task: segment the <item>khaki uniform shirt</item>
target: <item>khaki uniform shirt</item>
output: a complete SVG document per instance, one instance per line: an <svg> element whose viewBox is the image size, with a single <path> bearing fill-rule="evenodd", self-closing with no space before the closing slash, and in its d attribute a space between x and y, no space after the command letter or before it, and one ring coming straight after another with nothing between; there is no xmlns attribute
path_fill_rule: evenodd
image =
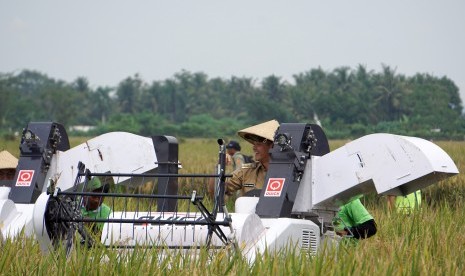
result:
<svg viewBox="0 0 465 276"><path fill-rule="evenodd" d="M256 161L253 163L243 164L242 168L237 170L232 173L232 177L226 181L226 189L228 194L232 194L234 191L241 190L241 195L244 195L245 193L254 189L261 189L264 184L266 173L267 172L264 166L260 162Z"/></svg>

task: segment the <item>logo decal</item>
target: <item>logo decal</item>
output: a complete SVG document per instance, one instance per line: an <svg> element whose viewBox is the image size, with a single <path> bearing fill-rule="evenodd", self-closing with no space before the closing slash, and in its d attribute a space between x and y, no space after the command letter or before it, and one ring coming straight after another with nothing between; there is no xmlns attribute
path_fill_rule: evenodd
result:
<svg viewBox="0 0 465 276"><path fill-rule="evenodd" d="M16 186L21 186L26 187L30 186L33 178L34 172L34 170L20 170L18 176L15 187Z"/></svg>
<svg viewBox="0 0 465 276"><path fill-rule="evenodd" d="M268 181L266 188L266 190L264 196L273 197L280 197L284 185L285 179L286 178L270 178Z"/></svg>

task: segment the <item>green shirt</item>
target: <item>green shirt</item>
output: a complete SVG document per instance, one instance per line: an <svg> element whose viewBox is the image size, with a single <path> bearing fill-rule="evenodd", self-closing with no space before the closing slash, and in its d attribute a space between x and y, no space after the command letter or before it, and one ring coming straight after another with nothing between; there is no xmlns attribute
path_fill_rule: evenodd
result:
<svg viewBox="0 0 465 276"><path fill-rule="evenodd" d="M373 218L366 209L361 202L360 199L356 199L340 207L340 209L337 216L335 217L334 224L337 231L341 230L359 225L369 220L373 219Z"/></svg>
<svg viewBox="0 0 465 276"><path fill-rule="evenodd" d="M82 206L81 211L83 218L98 219L104 219L108 218L111 212L111 208L105 204L103 202L98 209L94 210L86 210L84 206L83 208ZM99 231L102 231L104 223L102 222L97 222L96 224Z"/></svg>

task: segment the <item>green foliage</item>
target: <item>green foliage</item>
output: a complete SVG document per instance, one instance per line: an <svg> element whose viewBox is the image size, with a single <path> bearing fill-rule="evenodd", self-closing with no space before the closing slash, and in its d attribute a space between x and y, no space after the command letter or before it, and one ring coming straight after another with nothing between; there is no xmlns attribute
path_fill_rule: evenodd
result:
<svg viewBox="0 0 465 276"><path fill-rule="evenodd" d="M69 84L34 71L25 70L17 74L0 74L0 132L16 132L31 121L57 121L68 127L72 125L92 125L98 127L91 135L108 131L123 130L145 135L166 134L189 137L213 137L221 135L232 135L241 127L272 119L282 122L314 122L318 117L330 138L354 138L372 132L386 132L418 136L431 139L465 139L465 118L462 112L463 107L456 84L446 77L439 77L419 73L412 76L399 75L390 67L383 64L380 72L369 71L361 65L354 69L340 66L329 73L320 68L294 75L294 83L289 83L274 75L269 76L260 81L245 77L217 78L210 79L202 72L192 73L184 70L165 80L146 83L137 75L124 79L115 87L98 87L93 90L85 77L79 77Z"/></svg>

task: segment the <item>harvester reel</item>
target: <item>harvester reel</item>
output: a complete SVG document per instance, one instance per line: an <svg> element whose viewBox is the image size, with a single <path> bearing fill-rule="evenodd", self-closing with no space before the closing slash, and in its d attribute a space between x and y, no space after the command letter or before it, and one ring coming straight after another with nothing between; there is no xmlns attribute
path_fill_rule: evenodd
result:
<svg viewBox="0 0 465 276"><path fill-rule="evenodd" d="M66 195L59 195L55 196L51 196L48 201L44 217L46 229L54 247L57 248L64 246L67 255L69 255L73 246L77 230L87 245L91 246L93 242L91 237L83 226L83 222L72 222L72 220L79 219L81 216L80 209L76 207L77 201L75 201L70 197Z"/></svg>

